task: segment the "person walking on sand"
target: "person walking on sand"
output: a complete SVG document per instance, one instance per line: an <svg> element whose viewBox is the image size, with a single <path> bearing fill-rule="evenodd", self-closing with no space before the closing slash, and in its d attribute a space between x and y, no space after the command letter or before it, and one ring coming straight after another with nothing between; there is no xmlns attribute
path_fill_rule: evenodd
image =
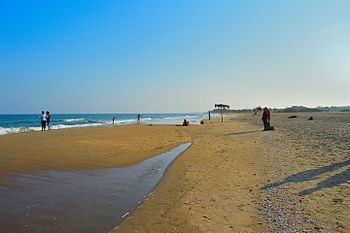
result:
<svg viewBox="0 0 350 233"><path fill-rule="evenodd" d="M46 121L48 129L49 131L50 129L51 115L49 111L47 111L46 114Z"/></svg>
<svg viewBox="0 0 350 233"><path fill-rule="evenodd" d="M140 124L141 114L139 112L137 118L137 123Z"/></svg>
<svg viewBox="0 0 350 233"><path fill-rule="evenodd" d="M268 109L265 107L263 110L262 116L261 120L262 118L264 129L264 131L268 130L268 118L269 112L268 114Z"/></svg>
<svg viewBox="0 0 350 233"><path fill-rule="evenodd" d="M43 110L40 117L41 121L41 130L44 131L46 130L46 121L47 117L44 111Z"/></svg>

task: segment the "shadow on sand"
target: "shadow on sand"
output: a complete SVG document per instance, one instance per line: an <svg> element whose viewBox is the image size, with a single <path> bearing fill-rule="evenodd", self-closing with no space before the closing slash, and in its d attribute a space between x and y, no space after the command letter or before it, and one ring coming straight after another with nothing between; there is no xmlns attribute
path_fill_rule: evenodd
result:
<svg viewBox="0 0 350 233"><path fill-rule="evenodd" d="M276 188L283 185L287 183L296 183L313 180L317 179L318 176L325 173L337 170L343 167L350 165L350 159L342 162L336 163L330 165L315 169L309 170L302 172L289 176L282 180L278 181L274 183L270 183L263 186L262 189ZM318 183L314 188L306 189L298 193L299 196L304 196L310 194L323 188L329 188L345 183L350 180L350 167L344 171L328 178Z"/></svg>
<svg viewBox="0 0 350 233"><path fill-rule="evenodd" d="M252 131L247 131L237 132L225 134L225 136L232 136L237 135L248 134L256 132L260 132L262 130L254 130Z"/></svg>

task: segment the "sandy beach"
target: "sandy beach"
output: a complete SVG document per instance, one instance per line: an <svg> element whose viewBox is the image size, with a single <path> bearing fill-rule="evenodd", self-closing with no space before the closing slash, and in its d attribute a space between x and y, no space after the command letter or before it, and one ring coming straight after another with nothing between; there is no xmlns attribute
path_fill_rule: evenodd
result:
<svg viewBox="0 0 350 233"><path fill-rule="evenodd" d="M304 232L349 232L350 187L349 180L349 157L348 152L350 148L348 113L298 113L296 119L289 119L290 114L274 114L272 124L276 127L276 131L261 132L260 116L253 116L249 114L242 114L230 118L223 124L216 122L208 127L206 132L195 140L193 147L176 161L152 196L145 202L144 206L136 211L116 232ZM307 121L310 116L314 117L315 121Z"/></svg>
<svg viewBox="0 0 350 233"><path fill-rule="evenodd" d="M13 0L0 2L0 233L236 233L240 232L327 233L350 233L350 68L350 1L176 1L28 1Z"/></svg>
<svg viewBox="0 0 350 233"><path fill-rule="evenodd" d="M3 184L9 185L5 177L26 172L36 172L46 170L78 170L125 166L136 163L152 156L168 150L184 142L192 141L192 146L174 161L155 190L123 224L113 232L289 232L293 231L322 232L349 232L350 187L349 180L349 125L346 121L350 115L341 113L302 113L295 119L288 119L289 114L273 114L272 124L276 127L275 131L263 132L260 117L249 114L234 114L226 117L224 124L216 120L200 125L185 127L170 125L133 125L104 128L71 129L0 136L0 174ZM316 119L311 122L306 119L312 115Z"/></svg>
<svg viewBox="0 0 350 233"><path fill-rule="evenodd" d="M61 130L53 130L45 132L35 132L19 134L13 134L5 135L0 137L1 158L0 169L0 177L4 178L9 175L15 173L34 172L44 170L69 170L92 169L127 166L141 161L147 158L164 152L184 142L190 141L191 137L188 129L171 125L130 125L126 126L91 128L77 128Z"/></svg>

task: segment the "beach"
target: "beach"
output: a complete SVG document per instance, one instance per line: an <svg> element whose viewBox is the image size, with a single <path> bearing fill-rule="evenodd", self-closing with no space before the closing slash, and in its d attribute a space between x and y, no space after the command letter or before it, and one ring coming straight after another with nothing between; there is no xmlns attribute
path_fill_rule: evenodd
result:
<svg viewBox="0 0 350 233"><path fill-rule="evenodd" d="M1 159L0 168L0 175L2 178L15 173L25 173L46 170L71 170L92 169L127 166L141 161L152 156L162 153L184 142L190 141L191 137L188 129L171 125L125 125L127 126L88 128L76 128L60 130L53 130L45 132L32 132L20 134L11 134L0 136Z"/></svg>
<svg viewBox="0 0 350 233"><path fill-rule="evenodd" d="M259 184L264 182L260 169L264 162L259 155L261 144L259 140L263 132L259 128L251 126L233 118L222 123L216 120L211 124L207 122L201 131L193 139L193 144L190 149L177 159L169 169L164 178L156 190L134 214L118 228L115 232L262 232L265 228L264 220L258 211L261 200Z"/></svg>
<svg viewBox="0 0 350 233"><path fill-rule="evenodd" d="M192 146L183 153L170 165L161 181L135 212L131 213L121 225L115 228L112 232L290 232L294 231L321 232L349 232L350 187L349 182L349 117L349 113L306 113L288 114L272 113L272 124L277 130L263 132L260 115L244 114L227 115L223 124L217 119L207 121L202 125L192 125L185 127L170 125L128 125L115 127L66 129L47 132L33 132L0 136L0 166L1 185L11 186L10 177L23 173L51 170L64 171L89 170L105 168L122 167L137 163L175 147L181 143L192 142ZM297 115L297 118L289 119L289 115ZM314 121L307 121L310 116L314 117Z"/></svg>

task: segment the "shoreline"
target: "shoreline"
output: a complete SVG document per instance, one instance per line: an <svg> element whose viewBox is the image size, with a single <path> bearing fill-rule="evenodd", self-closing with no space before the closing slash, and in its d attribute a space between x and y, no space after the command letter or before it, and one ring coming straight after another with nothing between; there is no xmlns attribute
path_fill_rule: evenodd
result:
<svg viewBox="0 0 350 233"><path fill-rule="evenodd" d="M11 134L0 136L0 147L2 148L0 168L0 182L3 183L8 175L46 170L55 170L59 171L78 170L118 167L122 167L134 164L164 152L179 144L190 140L189 130L184 127L178 127L174 125L138 125L125 125L118 127L75 128L60 130L56 130L45 132L33 132L22 134ZM189 126L192 128L198 127L196 126Z"/></svg>
<svg viewBox="0 0 350 233"><path fill-rule="evenodd" d="M74 128L84 128L107 127L121 126L133 124L137 124L137 114L55 114L50 125L52 130L56 130ZM18 114L10 115L0 115L0 136L17 133L23 133L41 131L41 126L39 121L38 123L38 116L34 114L22 115ZM202 113L171 113L147 114L145 113L141 119L141 124L157 124L161 125L172 124L179 124L185 118L191 121L191 124L199 124L206 116Z"/></svg>
<svg viewBox="0 0 350 233"><path fill-rule="evenodd" d="M350 114L327 113L295 113L299 118L289 119L289 113L274 113L272 117L272 125L277 126L275 131L263 132L260 117L247 114L226 115L224 123L216 119L201 125L182 127L171 125L126 125L122 127L71 129L46 133L33 133L29 138L27 134L0 136L0 147L14 150L18 152L11 171L57 167L64 170L94 168L108 168L143 160L165 151L177 144L192 141L192 146L173 162L153 192L114 232L265 232L290 230L323 232L323 230L345 232L350 231L348 211L350 207L349 158L350 141L347 132ZM9 165L10 158L2 154L0 159ZM46 143L39 145L45 135L49 135ZM315 117L313 121L306 120L311 114ZM4 163L0 163L0 171L3 172ZM72 156L67 156L66 152L74 152ZM37 157L33 150L43 156ZM59 150L53 154L52 149Z"/></svg>

